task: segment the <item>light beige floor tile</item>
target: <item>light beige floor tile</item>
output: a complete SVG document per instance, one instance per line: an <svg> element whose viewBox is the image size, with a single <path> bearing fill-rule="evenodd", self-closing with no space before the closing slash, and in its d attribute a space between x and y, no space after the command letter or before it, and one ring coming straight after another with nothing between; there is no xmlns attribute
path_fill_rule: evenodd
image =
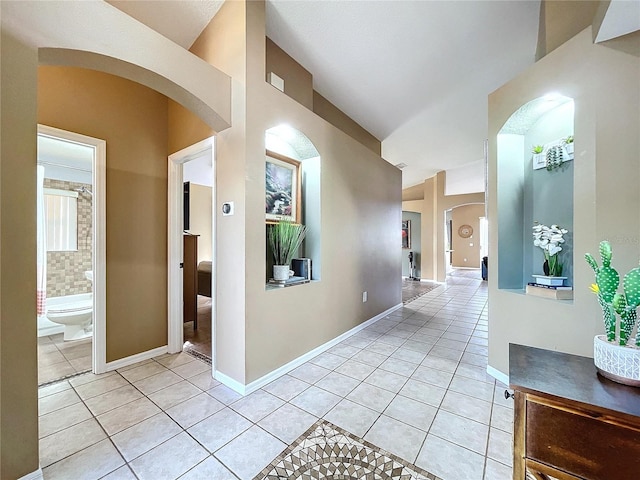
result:
<svg viewBox="0 0 640 480"><path fill-rule="evenodd" d="M124 464L124 461L112 444L107 438L74 454L44 469L43 473L45 480L92 480L102 478L107 474L113 472ZM113 479L118 477L110 476Z"/></svg>
<svg viewBox="0 0 640 480"><path fill-rule="evenodd" d="M343 399L331 410L324 416L326 420L362 438L380 415L380 413L361 405L346 399Z"/></svg>
<svg viewBox="0 0 640 480"><path fill-rule="evenodd" d="M365 383L379 387L397 394L407 381L407 377L383 370L377 369L364 380Z"/></svg>
<svg viewBox="0 0 640 480"><path fill-rule="evenodd" d="M41 439L39 443L39 455L41 467L45 467L100 441L106 438L104 431L102 430L96 420L92 418Z"/></svg>
<svg viewBox="0 0 640 480"><path fill-rule="evenodd" d="M134 474L131 470L129 466L126 464L101 479L102 480L137 480Z"/></svg>
<svg viewBox="0 0 640 480"><path fill-rule="evenodd" d="M265 386L262 389L280 398L285 401L289 401L290 400L311 386L309 384L289 375L285 375ZM333 372L327 376L336 374ZM320 382L324 380L323 378Z"/></svg>
<svg viewBox="0 0 640 480"><path fill-rule="evenodd" d="M330 373L330 370L311 363L306 363L302 365L289 372L289 375L311 384L316 382L325 376Z"/></svg>
<svg viewBox="0 0 640 480"><path fill-rule="evenodd" d="M85 373L86 374L78 375L68 381L74 387L78 387L85 384L90 383L94 381L106 378L111 376L118 375L116 371L112 371L101 374Z"/></svg>
<svg viewBox="0 0 640 480"><path fill-rule="evenodd" d="M67 361L60 351L56 347L52 345L53 349L47 352L44 352L39 349L38 354L38 363L39 367L53 365L58 363Z"/></svg>
<svg viewBox="0 0 640 480"><path fill-rule="evenodd" d="M84 421L92 417L91 412L87 409L83 403L76 403L71 405L39 417L39 437L42 438Z"/></svg>
<svg viewBox="0 0 640 480"><path fill-rule="evenodd" d="M298 407L319 418L323 416L341 400L341 397L329 392L314 386L312 386L290 401L290 403Z"/></svg>
<svg viewBox="0 0 640 480"><path fill-rule="evenodd" d="M225 385L221 384L205 392L217 400L225 405L228 405L243 397L241 395Z"/></svg>
<svg viewBox="0 0 640 480"><path fill-rule="evenodd" d="M486 368L487 364L487 356L480 355L468 352L465 352L462 356L461 360L461 364L468 364L482 367Z"/></svg>
<svg viewBox="0 0 640 480"><path fill-rule="evenodd" d="M415 380L409 379L405 385L398 394L429 404L438 408L447 390L436 386Z"/></svg>
<svg viewBox="0 0 640 480"><path fill-rule="evenodd" d="M429 429L437 412L437 408L418 401L398 394L392 401L384 412L385 415L422 430L426 433Z"/></svg>
<svg viewBox="0 0 640 480"><path fill-rule="evenodd" d="M373 425L364 438L366 440L412 463L414 463L419 451L426 436L426 432L423 431L389 417L382 415Z"/></svg>
<svg viewBox="0 0 640 480"><path fill-rule="evenodd" d="M391 355L392 360L394 358L408 362L413 363L417 365L423 361L426 356L426 352L421 352L414 349L409 349L402 346Z"/></svg>
<svg viewBox="0 0 640 480"><path fill-rule="evenodd" d="M183 431L166 413L162 412L116 434L110 437L124 458L129 462L167 440L182 432Z"/></svg>
<svg viewBox="0 0 640 480"><path fill-rule="evenodd" d="M379 366L379 370L380 369L404 376L409 378L414 372L418 366L417 364L399 359L392 356L392 357L388 359Z"/></svg>
<svg viewBox="0 0 640 480"><path fill-rule="evenodd" d="M506 465L512 466L513 445L511 434L495 428L491 428L489 438L489 445L487 451L487 456Z"/></svg>
<svg viewBox="0 0 640 480"><path fill-rule="evenodd" d="M333 354L341 356L346 358L350 358L354 355L360 351L360 349L344 343L341 343L327 350L327 352Z"/></svg>
<svg viewBox="0 0 640 480"><path fill-rule="evenodd" d="M387 360L388 356L373 352L367 349L358 353L352 357L352 361L353 360L375 367L377 367L381 364L386 360Z"/></svg>
<svg viewBox="0 0 640 480"><path fill-rule="evenodd" d="M74 390L69 389L42 398L38 400L39 408L39 415L44 415L76 403L79 403L81 400Z"/></svg>
<svg viewBox="0 0 640 480"><path fill-rule="evenodd" d="M355 387L361 383L359 380L336 372L331 372L331 373L316 383L316 386L337 395L341 397L348 395Z"/></svg>
<svg viewBox="0 0 640 480"><path fill-rule="evenodd" d="M411 377L412 379L420 381L427 383L443 388L447 388L449 385L453 377L452 373L425 367L418 367Z"/></svg>
<svg viewBox="0 0 640 480"><path fill-rule="evenodd" d="M186 429L224 408L224 405L206 393L203 393L170 408L166 412L180 425Z"/></svg>
<svg viewBox="0 0 640 480"><path fill-rule="evenodd" d="M253 425L245 418L228 407L226 407L191 427L187 432L208 450L213 453Z"/></svg>
<svg viewBox="0 0 640 480"><path fill-rule="evenodd" d="M494 390L493 401L494 403L505 407L513 410L514 404L514 400L511 398L505 398L505 390L508 390L510 394L513 394L513 390L503 387L505 386L499 386L497 384Z"/></svg>
<svg viewBox="0 0 640 480"><path fill-rule="evenodd" d="M154 360L168 368L172 368L189 363L195 360L195 358L187 353L182 352L177 354L167 354L157 357L156 356Z"/></svg>
<svg viewBox="0 0 640 480"><path fill-rule="evenodd" d="M117 374L116 375L105 377L86 384L74 387L80 397L84 400L91 398L121 387L129 385L129 383L123 378Z"/></svg>
<svg viewBox="0 0 640 480"><path fill-rule="evenodd" d="M76 372L72 365L66 361L55 364L46 366L40 366L38 369L38 383L39 385L60 379L61 379L67 376L75 374Z"/></svg>
<svg viewBox="0 0 640 480"><path fill-rule="evenodd" d="M375 370L375 367L353 360L349 360L334 370L337 372L343 374L361 381L369 375Z"/></svg>
<svg viewBox="0 0 640 480"><path fill-rule="evenodd" d="M133 383L136 388L146 395L148 395L174 384L183 380L183 378L171 371L169 370L147 377Z"/></svg>
<svg viewBox="0 0 640 480"><path fill-rule="evenodd" d="M486 401L491 402L493 397L494 389L493 385L488 383L462 377L456 376L452 380L449 388L453 391L461 393L481 399Z"/></svg>
<svg viewBox="0 0 640 480"><path fill-rule="evenodd" d="M429 433L440 437L468 449L484 455L486 449L489 427L485 425L440 409L437 414L431 427Z"/></svg>
<svg viewBox="0 0 640 480"><path fill-rule="evenodd" d="M38 397L39 399L62 391L71 389L71 386L67 380L62 381L54 383L45 387L40 387L38 390Z"/></svg>
<svg viewBox="0 0 640 480"><path fill-rule="evenodd" d="M148 399L144 397L97 416L98 420L108 434L113 435L159 413L160 409Z"/></svg>
<svg viewBox="0 0 640 480"><path fill-rule="evenodd" d="M327 369L332 370L343 364L346 360L344 357L330 353L325 352L310 360L309 362Z"/></svg>
<svg viewBox="0 0 640 480"><path fill-rule="evenodd" d="M155 361L151 359L147 359L135 363L130 365L125 366L118 369L117 370L118 374L124 372L128 370L134 369L146 364L154 362Z"/></svg>
<svg viewBox="0 0 640 480"><path fill-rule="evenodd" d="M458 362L453 360L435 356L427 355L421 364L422 367L434 369L444 371L450 373L454 373L458 367Z"/></svg>
<svg viewBox="0 0 640 480"><path fill-rule="evenodd" d="M456 350L449 348L436 345L431 349L429 353L430 355L450 359L455 361L459 361L463 353L464 352Z"/></svg>
<svg viewBox="0 0 640 480"><path fill-rule="evenodd" d="M214 379L210 370L209 370L188 378L188 381L200 389L204 391L208 390L221 384L220 382Z"/></svg>
<svg viewBox="0 0 640 480"><path fill-rule="evenodd" d="M266 432L258 426L253 426L215 453L216 457L242 480L250 480L256 475L276 457L280 453L286 448L286 444Z"/></svg>
<svg viewBox="0 0 640 480"><path fill-rule="evenodd" d="M506 432L511 433L513 432L514 414L514 410L494 403L493 407L491 421L491 426L499 429Z"/></svg>
<svg viewBox="0 0 640 480"><path fill-rule="evenodd" d="M255 423L262 419L283 405L284 401L273 395L263 390L258 390L229 405L231 408L242 415L246 418Z"/></svg>
<svg viewBox="0 0 640 480"><path fill-rule="evenodd" d="M151 361L144 364L118 371L122 376L130 382L133 383L148 377L167 371L168 369L162 365L156 362Z"/></svg>
<svg viewBox="0 0 640 480"><path fill-rule="evenodd" d="M208 455L207 451L185 432L183 432L158 446L132 461L130 465L140 480L171 480L177 478L191 469L205 459Z"/></svg>
<svg viewBox="0 0 640 480"><path fill-rule="evenodd" d="M469 378L491 384L495 383L495 379L486 373L486 367L476 366L464 363L460 363L457 367L455 374L457 376L461 376Z"/></svg>
<svg viewBox="0 0 640 480"><path fill-rule="evenodd" d="M375 386L364 383L362 383L347 396L346 398L376 411L381 412L387 407L396 394Z"/></svg>
<svg viewBox="0 0 640 480"><path fill-rule="evenodd" d="M68 346L64 345L59 347L61 352L67 360L71 360L76 359L82 357L91 356L92 352L92 346L90 342L84 344L78 345L72 345Z"/></svg>
<svg viewBox="0 0 640 480"><path fill-rule="evenodd" d="M490 420L492 406L490 402L486 402L477 398L451 391L447 391L440 408L447 411L476 421L488 425Z"/></svg>
<svg viewBox="0 0 640 480"><path fill-rule="evenodd" d="M317 417L290 404L284 404L284 405L260 421L258 425L268 432L287 444L290 444L306 431L317 421Z"/></svg>
<svg viewBox="0 0 640 480"><path fill-rule="evenodd" d="M172 367L172 371L177 374L186 379L190 378L205 372L212 372L212 367L206 363L199 360L195 360L192 362L182 365L176 367Z"/></svg>
<svg viewBox="0 0 640 480"><path fill-rule="evenodd" d="M376 341L366 348L371 351L388 357L389 356L396 351L398 347L380 341Z"/></svg>
<svg viewBox="0 0 640 480"><path fill-rule="evenodd" d="M143 397L142 393L132 386L128 384L124 386L85 400L85 403L93 415L97 416Z"/></svg>
<svg viewBox="0 0 640 480"><path fill-rule="evenodd" d="M487 458L486 463L484 478L484 480L512 480L513 476L512 469L511 467L500 463L490 458Z"/></svg>
<svg viewBox="0 0 640 480"><path fill-rule="evenodd" d="M74 359L69 360L69 363L75 368L76 372L80 372L87 371L92 369L92 356L87 356L85 357L81 357Z"/></svg>
<svg viewBox="0 0 640 480"><path fill-rule="evenodd" d="M234 475L223 465L218 460L213 457L208 457L186 473L180 477L180 480L211 480L218 479L222 480L229 479L235 479Z"/></svg>
<svg viewBox="0 0 640 480"><path fill-rule="evenodd" d="M183 381L179 382L149 395L148 398L161 408L165 410L199 394L204 393L199 388L184 379Z"/></svg>

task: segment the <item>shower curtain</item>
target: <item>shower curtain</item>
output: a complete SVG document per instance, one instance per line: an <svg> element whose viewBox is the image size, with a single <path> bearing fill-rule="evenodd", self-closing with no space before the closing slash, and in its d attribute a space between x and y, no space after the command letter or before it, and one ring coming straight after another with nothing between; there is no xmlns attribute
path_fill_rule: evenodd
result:
<svg viewBox="0 0 640 480"><path fill-rule="evenodd" d="M47 264L46 243L46 224L44 214L45 207L44 204L44 166L38 165L37 168L37 316L45 314L46 300L46 285L47 277L46 268Z"/></svg>

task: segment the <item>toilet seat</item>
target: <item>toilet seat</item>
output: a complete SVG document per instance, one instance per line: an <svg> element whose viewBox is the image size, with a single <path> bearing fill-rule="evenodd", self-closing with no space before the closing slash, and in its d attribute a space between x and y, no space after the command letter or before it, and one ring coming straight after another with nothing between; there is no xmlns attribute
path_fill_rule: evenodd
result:
<svg viewBox="0 0 640 480"><path fill-rule="evenodd" d="M86 300L78 302L69 303L52 306L48 308L47 313L57 315L55 314L76 313L81 313L85 311L91 311L93 307L93 303L92 300Z"/></svg>

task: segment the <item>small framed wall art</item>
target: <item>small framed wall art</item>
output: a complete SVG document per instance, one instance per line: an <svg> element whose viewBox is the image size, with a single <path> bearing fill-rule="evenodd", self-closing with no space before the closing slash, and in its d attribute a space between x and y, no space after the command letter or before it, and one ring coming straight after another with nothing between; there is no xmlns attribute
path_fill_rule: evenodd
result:
<svg viewBox="0 0 640 480"><path fill-rule="evenodd" d="M402 248L407 249L411 248L411 220L402 220Z"/></svg>
<svg viewBox="0 0 640 480"><path fill-rule="evenodd" d="M265 206L266 222L274 223L280 220L287 220L296 223L300 223L301 215L301 175L300 162L280 154L267 150L266 154L265 175Z"/></svg>

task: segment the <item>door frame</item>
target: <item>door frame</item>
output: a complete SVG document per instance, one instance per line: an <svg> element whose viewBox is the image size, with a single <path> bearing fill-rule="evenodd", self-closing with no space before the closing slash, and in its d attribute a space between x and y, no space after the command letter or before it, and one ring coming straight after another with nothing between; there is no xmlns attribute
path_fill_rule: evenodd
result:
<svg viewBox="0 0 640 480"><path fill-rule="evenodd" d="M93 149L92 173L92 208L93 232L92 236L93 304L92 371L97 374L106 372L106 231L106 141L77 133L64 130L46 125L38 124L37 132L38 136L53 138L90 147Z"/></svg>
<svg viewBox="0 0 640 480"><path fill-rule="evenodd" d="M183 260L183 165L189 161L204 155L211 155L212 171L212 252L211 297L213 301L212 309L216 308L216 223L216 173L215 150L215 135L172 154L168 158L168 307L168 353L176 353L182 351L184 342L183 333L183 284L181 264ZM216 315L212 311L212 371L215 371L215 347Z"/></svg>

